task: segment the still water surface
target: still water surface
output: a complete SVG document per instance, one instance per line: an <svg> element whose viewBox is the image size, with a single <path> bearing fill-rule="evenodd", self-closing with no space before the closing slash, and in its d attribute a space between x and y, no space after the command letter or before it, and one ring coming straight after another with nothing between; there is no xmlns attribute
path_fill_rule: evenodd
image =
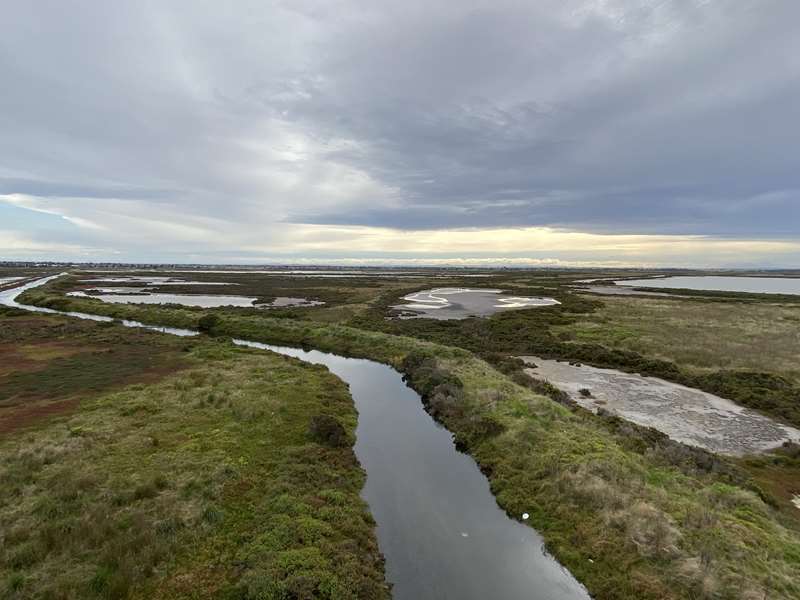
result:
<svg viewBox="0 0 800 600"><path fill-rule="evenodd" d="M103 322L112 322L113 318L107 316L71 311L62 311L41 307L20 304L16 300L17 296L30 289L40 286L65 274L64 273L33 281L21 286L6 290L0 291L0 305L12 307L40 313L57 314L88 320ZM179 336L196 336L198 332L186 329L149 325L134 320L118 320L121 324L127 327L141 328Z"/></svg>
<svg viewBox="0 0 800 600"><path fill-rule="evenodd" d="M497 505L486 479L472 459L456 450L450 433L434 421L425 411L418 394L405 385L400 374L388 366L367 360L347 358L327 353L234 340L238 344L270 350L324 366L348 384L359 414L355 452L368 475L363 494L376 520L379 545L386 558L387 579L394 584L393 598L405 600L438 599L482 600L492 598L514 600L559 600L588 598L586 591L563 567L543 551L541 538L533 529L509 518Z"/></svg>
<svg viewBox="0 0 800 600"><path fill-rule="evenodd" d="M90 295L82 291L74 291L67 294L69 296L95 298L107 303L130 304L176 304L206 308L229 306L246 307L252 307L256 297L216 295L179 294L149 293L145 294L139 293L122 294L118 293L103 293Z"/></svg>
<svg viewBox="0 0 800 600"><path fill-rule="evenodd" d="M414 318L421 317L442 320L456 320L474 316L483 317L505 310L557 305L558 301L552 298L538 297L506 296L500 289L438 288L416 292L402 298L407 303L391 307L404 313L402 318Z"/></svg>
<svg viewBox="0 0 800 600"><path fill-rule="evenodd" d="M244 340L232 340L239 345L272 351L323 365L347 383L359 413L355 451L368 476L362 493L376 521L379 545L386 558L387 579L393 584L393 597L399 600L480 600L491 598L510 600L588 600L588 592L558 562L544 552L542 539L533 529L509 518L497 505L484 476L470 457L456 450L450 434L425 412L418 394L406 386L400 374L387 366L368 360L347 358L327 353L268 345ZM43 284L58 276L42 279L0 294L0 303L38 312L62 314L99 321L111 321L109 317L80 313L68 313L18 304L15 298L23 291ZM145 325L134 321L122 321L126 326L152 329L178 335L197 335L195 331Z"/></svg>
<svg viewBox="0 0 800 600"><path fill-rule="evenodd" d="M615 283L620 286L670 288L710 291L722 291L779 294L800 294L800 278L764 277L714 276L675 276L671 277L643 279L637 280L620 280Z"/></svg>

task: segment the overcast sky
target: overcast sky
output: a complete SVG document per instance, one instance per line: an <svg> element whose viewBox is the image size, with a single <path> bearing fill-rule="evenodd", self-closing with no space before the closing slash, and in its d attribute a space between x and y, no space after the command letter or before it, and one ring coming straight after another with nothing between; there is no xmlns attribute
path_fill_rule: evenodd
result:
<svg viewBox="0 0 800 600"><path fill-rule="evenodd" d="M800 266L800 3L795 0L530 0L526 2L449 0L239 1L10 0L2 3L0 40L0 259L42 259L213 262L398 262L714 266Z"/></svg>

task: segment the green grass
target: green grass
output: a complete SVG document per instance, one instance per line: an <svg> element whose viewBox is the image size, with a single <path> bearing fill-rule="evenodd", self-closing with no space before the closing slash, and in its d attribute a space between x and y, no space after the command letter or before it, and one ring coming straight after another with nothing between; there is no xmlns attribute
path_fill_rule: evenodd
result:
<svg viewBox="0 0 800 600"><path fill-rule="evenodd" d="M800 382L800 306L770 303L710 302L656 298L613 298L604 299L601 308L574 323L558 328L558 332L567 332L578 342L594 342L672 361L695 372L703 373L720 369L761 371L779 374Z"/></svg>
<svg viewBox="0 0 800 600"><path fill-rule="evenodd" d="M183 370L112 392L102 391L85 396L73 414L41 420L34 426L0 436L0 598L388 598L381 560L367 506L359 496L365 478L352 450L356 413L345 385L325 369L269 353L241 349L214 340L184 340L114 327L102 329L102 336L137 336L181 344L174 350L187 365ZM324 415L344 426L347 443L333 446L315 442L309 431L310 422ZM90 324L82 341L90 340L99 326ZM80 344L81 331L73 329L70 335ZM1 328L14 328L13 319L4 320ZM47 318L52 323L71 321ZM50 378L63 372L49 371Z"/></svg>
<svg viewBox="0 0 800 600"><path fill-rule="evenodd" d="M473 455L488 477L499 504L517 519L524 511L533 515L529 523L542 534L548 547L599 599L658 598L795 598L800 596L800 536L797 522L751 482L731 474L736 468L717 458L704 465L672 454L678 445L665 445L633 428L574 412L518 384L466 350L407 337L343 326L215 311L220 316L211 333L267 342L309 346L386 362L404 371L411 384L425 396L430 410L453 431L459 444ZM96 302L66 300L71 307L172 325L196 326L201 313L172 308L113 307ZM519 340L513 330L514 316L530 310L504 314L498 325L490 320L457 325L465 335L469 328L500 327L511 341ZM571 318L562 309L560 318Z"/></svg>

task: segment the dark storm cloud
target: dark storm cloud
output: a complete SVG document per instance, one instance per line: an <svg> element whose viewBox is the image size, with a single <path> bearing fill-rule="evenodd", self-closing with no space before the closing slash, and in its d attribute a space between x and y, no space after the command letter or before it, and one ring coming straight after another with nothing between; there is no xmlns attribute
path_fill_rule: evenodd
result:
<svg viewBox="0 0 800 600"><path fill-rule="evenodd" d="M296 220L425 228L485 225L552 225L602 231L774 235L800 234L800 171L796 149L800 123L800 41L786 25L800 16L798 5L791 3L681 3L661 3L660 17L644 3L625 20L596 16L565 23L544 11L534 14L508 10L476 11L439 28L397 27L385 38L368 31L345 52L348 84L331 95L342 100L329 124L369 143L367 151L345 157L403 192L404 205L295 215ZM293 108L312 123L326 120L320 102ZM624 10L636 3L617 3Z"/></svg>
<svg viewBox="0 0 800 600"><path fill-rule="evenodd" d="M114 229L117 201L131 214L198 215L244 229L284 222L428 229L501 226L548 226L607 233L653 233L795 238L800 234L800 36L796 35L800 4L787 0L638 0L506 2L215 2L19 2L5 7L0 45L0 193L39 196L36 206Z"/></svg>

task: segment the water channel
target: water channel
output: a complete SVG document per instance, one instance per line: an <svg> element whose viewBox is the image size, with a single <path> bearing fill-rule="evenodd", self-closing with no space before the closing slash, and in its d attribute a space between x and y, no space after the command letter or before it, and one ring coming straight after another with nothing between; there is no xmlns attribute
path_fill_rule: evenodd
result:
<svg viewBox="0 0 800 600"><path fill-rule="evenodd" d="M585 589L562 566L543 550L542 538L532 528L508 517L497 505L484 476L470 457L457 451L449 432L437 424L424 410L419 396L406 386L400 374L387 366L370 360L348 358L313 350L309 351L242 340L232 340L238 345L276 352L308 362L322 364L348 384L359 414L355 452L368 477L362 494L376 520L379 545L386 559L387 580L393 584L393 597L400 600L445 599L571 600L589 598ZM0 293L0 304L40 312L61 314L100 321L111 321L111 317L61 311L17 304L16 297L25 290L47 283L56 276L37 280ZM146 325L135 321L123 321L125 326L146 328L177 335L197 335L195 331Z"/></svg>

